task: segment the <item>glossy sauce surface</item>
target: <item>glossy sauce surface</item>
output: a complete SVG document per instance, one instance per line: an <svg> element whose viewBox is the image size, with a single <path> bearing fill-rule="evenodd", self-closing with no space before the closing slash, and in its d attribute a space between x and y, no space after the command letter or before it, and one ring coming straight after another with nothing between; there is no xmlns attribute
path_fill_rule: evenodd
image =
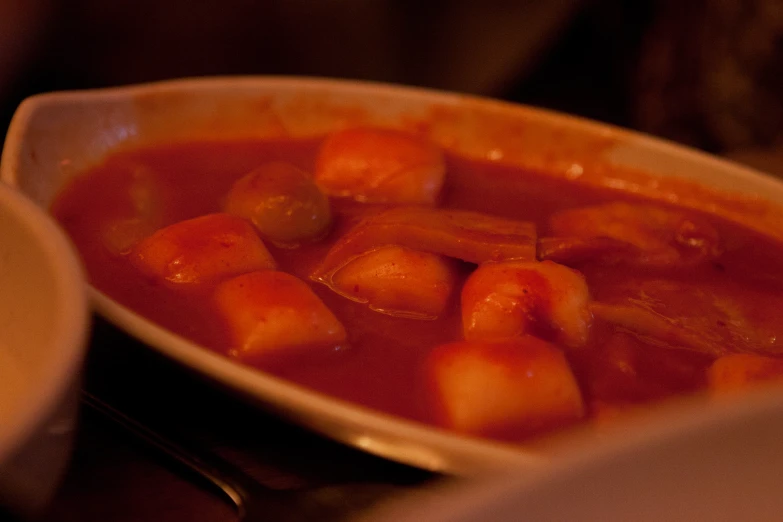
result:
<svg viewBox="0 0 783 522"><path fill-rule="evenodd" d="M173 331L221 353L231 355L226 328L215 315L211 298L212 287L173 290L139 274L124 255L111 252L101 239L106 223L132 214L131 187L140 170L153 173L159 193L160 226L218 211L232 183L264 162L283 160L311 173L320 141L282 141L189 143L118 153L76 180L58 197L52 209L81 252L92 284L112 298ZM427 384L422 376L422 364L434 346L462 338L458 291L454 293L446 315L436 320L416 320L380 314L359 303L344 298L308 278L334 242L364 216L383 207L332 198L334 225L326 239L294 248L268 247L281 269L304 279L349 331L347 346L325 352L269 357L252 362L259 368L316 390L414 420L437 423L437 413L426 398ZM725 251L717 260L691 267L665 270L591 263L575 266L585 275L593 298L598 301L622 298L660 300L660 295L670 296L672 303L663 303L675 315L699 317L708 337L714 337L727 353L751 351L777 356L783 351L777 339L783 332L783 246L714 217L707 217L720 234ZM717 354L686 348L626 331L623 327L595 320L586 347L565 350L585 398L589 420L611 416L629 407L705 387L705 372ZM548 217L560 210L613 201L634 201L634 196L615 191L593 188L498 164L468 160L446 153L447 175L441 205L535 222L541 237L548 234ZM742 315L753 328L752 336L744 330L727 343L719 318L713 317L703 292L724 295L743 309ZM460 262L460 285L475 266ZM502 433L500 439L520 440L522 433Z"/></svg>

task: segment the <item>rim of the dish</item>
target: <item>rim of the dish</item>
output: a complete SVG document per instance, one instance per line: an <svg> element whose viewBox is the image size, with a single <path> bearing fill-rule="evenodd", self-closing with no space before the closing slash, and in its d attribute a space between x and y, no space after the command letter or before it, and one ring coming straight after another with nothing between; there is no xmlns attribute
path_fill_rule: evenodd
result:
<svg viewBox="0 0 783 522"><path fill-rule="evenodd" d="M55 91L32 95L23 100L15 112L7 133L6 146L9 150L16 148L16 143L21 124L12 120L26 120L32 113L43 105L76 102L82 102L86 99L109 101L148 93L185 91L205 93L228 89L245 89L250 87L279 88L320 91L327 89L337 89L344 93L366 93L400 95L446 104L472 103L487 109L523 111L533 119L550 121L572 128L583 130L586 134L616 136L641 147L668 155L675 155L696 160L717 167L729 166L733 169L764 178L776 184L767 174L731 159L719 157L669 139L553 109L533 106L480 95L453 92L431 88L367 80L356 80L311 76L260 75L218 75L205 77L188 77L115 86Z"/></svg>
<svg viewBox="0 0 783 522"><path fill-rule="evenodd" d="M30 396L23 398L28 406L17 410L16 417L0 431L0 463L13 454L57 405L63 394L78 377L86 350L86 343L89 321L89 309L83 268L70 242L53 220L36 205L7 185L0 183L0 204L12 214L17 226L24 228L27 235L31 236L45 257L49 269L54 273L55 287L51 289L51 297L56 300L56 315L53 322L45 327L51 328L51 345L47 350L49 356L40 373L41 379L34 384Z"/></svg>

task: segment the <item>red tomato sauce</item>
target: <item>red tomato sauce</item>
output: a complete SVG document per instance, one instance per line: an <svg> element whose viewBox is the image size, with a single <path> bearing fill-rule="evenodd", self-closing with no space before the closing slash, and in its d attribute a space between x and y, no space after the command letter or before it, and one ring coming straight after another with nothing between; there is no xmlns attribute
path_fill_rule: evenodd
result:
<svg viewBox="0 0 783 522"><path fill-rule="evenodd" d="M109 219L121 219L131 213L130 184L139 167L153 173L158 181L161 226L221 210L221 199L234 181L264 162L282 160L312 172L320 140L266 141L183 143L118 153L72 182L56 199L52 211L81 251L92 284L110 297L159 324L217 352L228 354L230 347L225 326L216 318L210 296L212 288L173 290L139 274L124 255L110 252L102 241L102 228ZM426 397L427 385L422 378L422 363L434 346L462 338L458 291L454 292L446 315L434 321L400 318L374 312L365 305L344 298L308 277L336 240L374 206L332 198L334 227L324 240L288 249L267 245L280 268L305 280L348 330L348 347L323 353L305 353L290 357L267 358L253 362L260 369L321 392L424 423L437 423L437 414ZM718 259L697 266L665 270L591 263L576 267L585 275L593 298L599 301L625 295L644 300L649 288L665 287L673 302L663 304L673 311L675 323L679 309L699 318L710 335L728 352L756 351L770 356L780 356L783 327L783 245L715 217L706 217L719 233L725 249ZM705 372L716 354L675 346L596 319L587 346L565 350L588 406L588 419L705 387ZM470 160L446 153L447 175L441 205L534 222L540 237L547 235L547 218L555 211L613 201L635 201L634 195L591 187L495 163ZM711 316L702 296L704 289L725 295L740 308L753 333L721 337L721 320ZM462 262L459 275L463 280L474 267ZM504 433L499 438L519 441L519 433Z"/></svg>

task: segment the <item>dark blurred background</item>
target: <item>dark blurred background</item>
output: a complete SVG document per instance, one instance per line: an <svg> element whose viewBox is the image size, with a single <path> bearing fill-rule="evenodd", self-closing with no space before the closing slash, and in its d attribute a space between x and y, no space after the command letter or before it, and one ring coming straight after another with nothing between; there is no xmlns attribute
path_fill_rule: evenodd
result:
<svg viewBox="0 0 783 522"><path fill-rule="evenodd" d="M480 94L566 111L662 136L716 153L739 155L783 150L783 0L436 0L419 2L387 0L0 0L0 129L4 131L16 105L27 95L45 91L97 87L187 76L238 74L310 75L377 80Z"/></svg>

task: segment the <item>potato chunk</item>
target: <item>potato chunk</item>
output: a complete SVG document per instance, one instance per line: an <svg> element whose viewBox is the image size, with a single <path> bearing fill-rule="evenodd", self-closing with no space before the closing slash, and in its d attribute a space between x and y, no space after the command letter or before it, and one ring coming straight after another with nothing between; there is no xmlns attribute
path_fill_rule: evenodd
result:
<svg viewBox="0 0 783 522"><path fill-rule="evenodd" d="M329 195L353 198L360 201L411 204L434 205L444 182L445 166L442 153L435 145L411 134L389 129L371 128L356 128L333 133L326 140L322 146L316 163L315 178L318 185Z"/></svg>
<svg viewBox="0 0 783 522"><path fill-rule="evenodd" d="M584 405L580 390L564 354L554 345L530 336L496 341L462 341L439 346L431 353L426 366L426 375L445 425L457 431L475 435L495 436L514 431L521 434L528 434L563 425L580 419L584 414Z"/></svg>
<svg viewBox="0 0 783 522"><path fill-rule="evenodd" d="M455 268L452 261L439 255L417 251L397 246L387 246L369 252L350 262L336 273L332 279L332 289L343 296L356 301L366 303L374 310L391 315L427 319L434 319L443 313L453 289L456 277Z"/></svg>
<svg viewBox="0 0 783 522"><path fill-rule="evenodd" d="M162 226L165 205L162 186L156 173L142 165L132 163L124 167L128 173L127 179L121 180L127 183L125 205L119 205L121 214L108 220L101 224L101 235L103 243L110 252L116 255L120 255L128 253L134 245L157 230Z"/></svg>
<svg viewBox="0 0 783 522"><path fill-rule="evenodd" d="M304 282L292 275L277 271L259 271L242 275L223 282L216 288L215 301L218 311L229 327L234 348L230 354L245 360L277 352L306 348L332 348L346 342L346 332L342 324Z"/></svg>
<svg viewBox="0 0 783 522"><path fill-rule="evenodd" d="M325 234L331 222L330 204L326 195L322 193L309 174L285 162L272 162L259 167L235 182L226 196L224 207L227 212L250 220L257 229L263 238L284 246L294 246L303 241L317 239Z"/></svg>
<svg viewBox="0 0 783 522"><path fill-rule="evenodd" d="M221 213L217 213L179 222L164 228L138 243L130 255L131 262L144 273L163 282L179 285L211 282L250 271L275 268L275 262L250 223L241 218Z"/></svg>
<svg viewBox="0 0 783 522"><path fill-rule="evenodd" d="M707 373L709 388L715 393L723 393L739 391L767 382L779 381L783 384L783 359L751 354L730 354L719 358L712 364Z"/></svg>

